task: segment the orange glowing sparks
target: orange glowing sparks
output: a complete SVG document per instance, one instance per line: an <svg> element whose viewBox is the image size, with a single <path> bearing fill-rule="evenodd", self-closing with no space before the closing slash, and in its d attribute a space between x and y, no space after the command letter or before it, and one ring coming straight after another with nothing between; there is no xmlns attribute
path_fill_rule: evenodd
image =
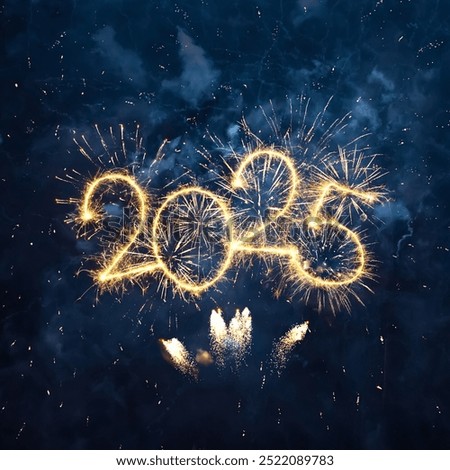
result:
<svg viewBox="0 0 450 470"><path fill-rule="evenodd" d="M94 268L89 273L101 291L125 288L130 283L137 283L145 293L149 279L164 295L170 291L188 300L195 300L209 290L223 291L226 282L232 282L239 268L256 265L257 260L263 260L276 297L284 293L290 298L299 294L304 301L314 303L318 310L330 308L334 314L342 308L351 311L352 298L362 303L361 287L370 291L369 283L374 277L374 263L362 229L370 214L370 208L385 201L385 191L380 182L385 173L375 164L375 155L367 156L355 146L360 136L341 148L331 146L331 138L346 126L346 116L327 127L324 123L324 115L329 103L310 126L305 120L309 102L301 99L300 124L295 133L291 123L285 130L275 116L269 116L261 109L272 133L263 141L262 135L253 133L243 119L241 127L245 134L237 152L211 137L224 150L220 167L206 148L197 151L209 161L204 167L213 178L216 188L204 187L193 177L194 171L176 163L174 177L162 188L154 183L150 196L149 189L161 168L169 168L171 160L163 161L171 142L164 140L151 163L144 163L146 156L139 127L131 138L126 138L123 125L117 137L111 127L105 136L94 126L98 136L97 149L83 135L74 140L80 151L91 163L100 164L101 171L87 183L79 173L67 176L68 181L76 184L84 181L80 200L58 201L77 205L77 210L67 220L79 227L78 235L89 239L97 235L102 252L94 258ZM235 370L245 364L251 349L253 321L249 308L237 311L228 323L220 309L213 310L209 318L209 350L196 348L192 354L178 338L159 340L163 355L170 364L183 374L197 380L202 366L230 367ZM274 343L269 364L281 374L296 345L303 341L308 331L308 321L294 326ZM123 226L108 224L115 215Z"/></svg>
<svg viewBox="0 0 450 470"><path fill-rule="evenodd" d="M152 247L158 266L164 276L168 279L180 290L189 292L198 295L213 286L222 279L231 266L234 252L230 249L233 234L232 230L228 231L228 239L223 241L223 236L215 239L213 245L223 243L223 254L222 259L212 276L202 281L187 266L194 266L194 271L199 271L200 265L207 258L211 256L210 240L202 238L206 218L212 219L214 223L221 222L222 234L232 216L227 203L218 196L207 190L194 186L180 189L168 196L156 213L152 227ZM163 213L172 203L174 207L169 211L169 215L181 210L185 210L185 217L175 223L182 232L176 241L174 246L166 256L172 258L177 254L182 266L179 270L179 274L174 272L163 255L162 241L167 245L174 241L170 239L173 234L169 232L169 237L163 227ZM194 209L199 203L202 207L202 211L199 215L201 220L188 217L194 214Z"/></svg>

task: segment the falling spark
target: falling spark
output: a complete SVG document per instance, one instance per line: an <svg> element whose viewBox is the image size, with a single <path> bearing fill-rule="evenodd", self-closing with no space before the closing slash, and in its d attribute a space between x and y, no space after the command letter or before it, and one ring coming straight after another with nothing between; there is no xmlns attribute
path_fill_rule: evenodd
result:
<svg viewBox="0 0 450 470"><path fill-rule="evenodd" d="M279 374L286 366L286 364L295 346L304 339L308 331L309 322L307 321L299 325L293 327L274 344L272 355L272 361Z"/></svg>
<svg viewBox="0 0 450 470"><path fill-rule="evenodd" d="M162 347L163 355L168 362L172 364L175 368L185 375L198 379L199 371L195 363L205 366L209 366L215 362L218 367L222 368L228 364L234 368L238 368L242 363L245 357L250 351L252 339L252 319L248 308L244 308L242 314L238 308L235 314L227 327L220 310L212 310L210 318L210 347L212 354L208 351L203 349L196 349L195 361L182 342L176 338L168 340L160 339L160 343Z"/></svg>
<svg viewBox="0 0 450 470"><path fill-rule="evenodd" d="M166 359L178 370L183 374L191 377L197 380L198 374L198 370L194 362L186 348L181 341L180 342L177 338L173 338L168 340L161 339L160 342L163 348L166 353Z"/></svg>

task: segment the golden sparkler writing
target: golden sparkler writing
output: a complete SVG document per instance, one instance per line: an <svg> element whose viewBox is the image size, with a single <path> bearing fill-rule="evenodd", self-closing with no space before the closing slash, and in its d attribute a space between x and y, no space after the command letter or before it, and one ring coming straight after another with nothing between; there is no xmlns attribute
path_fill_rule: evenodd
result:
<svg viewBox="0 0 450 470"><path fill-rule="evenodd" d="M257 231L253 230L249 232L236 227L236 216L232 211L230 201L219 195L198 186L188 186L177 190L168 195L157 210L148 229L150 206L148 194L133 175L123 172L109 172L95 178L87 184L79 209L79 221L83 224L96 223L102 219L101 205L102 191L108 191L113 186L121 186L129 188L137 214L126 241L113 252L109 260L94 276L100 286L111 286L125 280L159 272L180 291L199 295L223 279L238 257L253 255L264 257L287 259L291 279L296 279L303 286L330 291L355 283L365 275L367 255L359 234L342 224L336 218L324 213L324 207L339 196L341 201L347 197L370 206L380 200L381 192L379 187L372 191L350 187L322 174L318 182L310 192L316 195L315 201L311 204L308 216L303 220L296 220L294 206L298 199L301 180L293 158L283 151L272 148L260 148L245 155L230 180L230 192L245 190L252 182L252 170L257 165L262 165L265 171L271 165L283 170L283 181L277 181L277 186L284 186L282 207L270 206L269 217L258 226L261 232L279 219L283 219L304 223L314 236L327 230L341 233L341 237L346 244L353 245L354 267L346 273L327 278L317 274L308 262L302 247L296 246L291 240L282 238L276 243L258 242ZM182 265L181 273L175 273L164 256L164 243L169 244L170 231L163 229L168 222L163 213L172 211L181 205L193 211L195 207L201 205L203 213L210 212L223 228L227 226L227 238L223 242L222 259L212 276L202 279L200 275L195 279L192 275L192 269ZM134 264L130 258L130 252L140 236L147 238L153 261L146 263ZM192 257L193 246L183 251L184 244L189 244L196 235L192 231L192 220L185 223L188 229L176 246L180 253L180 261L195 266L197 262ZM210 249L203 243L203 251Z"/></svg>

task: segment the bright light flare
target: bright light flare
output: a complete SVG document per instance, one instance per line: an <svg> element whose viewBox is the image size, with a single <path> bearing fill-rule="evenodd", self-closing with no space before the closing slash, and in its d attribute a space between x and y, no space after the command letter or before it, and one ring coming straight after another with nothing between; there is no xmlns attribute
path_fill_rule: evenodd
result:
<svg viewBox="0 0 450 470"><path fill-rule="evenodd" d="M318 197L311 207L309 216L299 224L308 226L296 233L296 238L292 238L292 233L280 231L280 236L272 243L265 238L240 238L234 225L235 220L229 202L210 191L197 186L184 187L169 194L155 213L150 231L146 225L150 209L146 192L132 175L111 171L96 178L88 184L82 198L79 219L84 224L101 221L102 215L100 204L104 194L117 186L127 187L136 213L124 243L112 250L113 254L96 275L97 283L107 286L124 280L158 272L179 291L199 295L226 277L226 273L238 260L252 254L270 260L281 259L282 264L288 264L285 279L296 284L298 289L306 288L308 297L310 289L320 289L333 295L333 306L338 306L341 286L347 295L349 285L356 283L365 277L367 255L359 234L332 218L326 218L323 212L332 192L338 192L342 198L350 197L369 204L378 197L378 193L365 192L345 186L334 181L324 182L312 190L318 192ZM285 154L271 149L261 149L246 156L233 176L233 181L246 181L244 187L249 185L250 175L244 175L248 168L261 159L269 158L268 168L273 161L288 169L287 178L278 178L278 185L288 187L280 192L287 195L282 204L272 214L270 223L277 223L278 218L284 217L284 223L295 225L292 220L293 206L297 197L300 179L292 159ZM336 256L341 258L339 270L329 266L325 270L318 270L319 252L333 244L338 239L342 248ZM151 262L135 264L130 256L138 240L151 248ZM263 231L268 223L263 218L261 222ZM333 275L321 275L326 271Z"/></svg>
<svg viewBox="0 0 450 470"><path fill-rule="evenodd" d="M94 223L98 225L105 215L102 209L101 202L108 193L113 193L122 187L128 189L130 201L129 205L134 213L134 218L130 226L123 235L124 243L119 247L113 247L110 259L105 260L103 268L95 274L97 282L102 285L110 284L131 276L140 268L133 267L128 259L130 249L144 230L147 222L149 207L148 197L146 192L132 175L122 172L109 172L94 179L87 184L85 192L82 196L79 211L79 219L82 225Z"/></svg>

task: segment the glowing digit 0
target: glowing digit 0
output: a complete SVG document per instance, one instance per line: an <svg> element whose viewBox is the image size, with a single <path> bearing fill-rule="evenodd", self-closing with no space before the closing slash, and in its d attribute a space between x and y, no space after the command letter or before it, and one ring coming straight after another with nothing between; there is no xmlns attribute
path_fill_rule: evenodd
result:
<svg viewBox="0 0 450 470"><path fill-rule="evenodd" d="M197 187L187 187L176 191L169 195L157 211L152 225L152 248L159 268L167 278L171 280L176 288L195 294L200 294L217 283L231 266L233 254L231 247L233 236L233 227L229 225L231 218L231 213L226 202L210 191ZM217 262L218 268L212 268Z"/></svg>

